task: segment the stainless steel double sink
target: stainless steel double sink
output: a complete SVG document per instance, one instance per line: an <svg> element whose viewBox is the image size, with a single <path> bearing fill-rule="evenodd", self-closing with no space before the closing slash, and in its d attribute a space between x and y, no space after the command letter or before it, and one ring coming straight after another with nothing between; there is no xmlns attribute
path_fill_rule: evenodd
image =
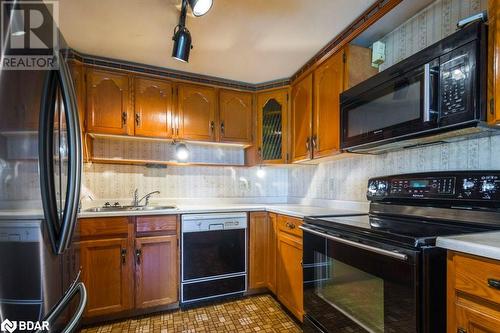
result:
<svg viewBox="0 0 500 333"><path fill-rule="evenodd" d="M149 206L110 206L94 207L86 209L85 208L85 212L111 212L132 211L145 211L168 210L178 210L177 206L173 205L157 206L151 205L147 205Z"/></svg>

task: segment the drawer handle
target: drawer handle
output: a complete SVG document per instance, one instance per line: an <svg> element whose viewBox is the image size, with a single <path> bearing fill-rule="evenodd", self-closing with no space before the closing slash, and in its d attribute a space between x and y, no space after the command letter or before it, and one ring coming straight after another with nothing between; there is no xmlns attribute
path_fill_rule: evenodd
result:
<svg viewBox="0 0 500 333"><path fill-rule="evenodd" d="M492 279L488 279L488 285L493 288L500 290L500 280Z"/></svg>
<svg viewBox="0 0 500 333"><path fill-rule="evenodd" d="M457 331L457 333L467 333L467 331L466 330L462 328L458 328Z"/></svg>
<svg viewBox="0 0 500 333"><path fill-rule="evenodd" d="M287 228L291 229L295 229L296 226L293 224L291 224L287 222L286 225Z"/></svg>

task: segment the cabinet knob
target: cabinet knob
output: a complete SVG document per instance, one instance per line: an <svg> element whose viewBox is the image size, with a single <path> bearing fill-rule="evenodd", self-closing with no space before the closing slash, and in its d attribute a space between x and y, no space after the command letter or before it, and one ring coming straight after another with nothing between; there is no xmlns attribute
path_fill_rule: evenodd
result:
<svg viewBox="0 0 500 333"><path fill-rule="evenodd" d="M210 129L212 133L213 133L215 129L215 125L214 121L211 121L210 124Z"/></svg>
<svg viewBox="0 0 500 333"><path fill-rule="evenodd" d="M318 140L316 135L313 135L311 141L312 139L312 145L314 150L317 150L318 148Z"/></svg>
<svg viewBox="0 0 500 333"><path fill-rule="evenodd" d="M137 128L138 127L140 127L141 116L138 112L136 115L135 113L135 119Z"/></svg>
<svg viewBox="0 0 500 333"><path fill-rule="evenodd" d="M126 112L122 112L122 124L124 127L127 123L127 118L128 116Z"/></svg>
<svg viewBox="0 0 500 333"><path fill-rule="evenodd" d="M221 128L221 134L224 134L225 128L224 121L222 121L220 126Z"/></svg>
<svg viewBox="0 0 500 333"><path fill-rule="evenodd" d="M141 259L142 251L141 249L136 249L136 256L137 264L140 264L141 263Z"/></svg>
<svg viewBox="0 0 500 333"><path fill-rule="evenodd" d="M122 264L125 264L126 262L126 258L127 250L123 248L122 250L121 248L121 260Z"/></svg>

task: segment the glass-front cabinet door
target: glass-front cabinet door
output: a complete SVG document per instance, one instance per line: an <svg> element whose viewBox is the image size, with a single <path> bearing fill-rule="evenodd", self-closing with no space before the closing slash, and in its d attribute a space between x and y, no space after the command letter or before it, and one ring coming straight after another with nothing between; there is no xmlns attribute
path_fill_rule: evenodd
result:
<svg viewBox="0 0 500 333"><path fill-rule="evenodd" d="M287 119L288 89L281 89L258 94L257 98L258 124L258 143L257 151L259 163L264 163L268 164L277 163L287 163Z"/></svg>

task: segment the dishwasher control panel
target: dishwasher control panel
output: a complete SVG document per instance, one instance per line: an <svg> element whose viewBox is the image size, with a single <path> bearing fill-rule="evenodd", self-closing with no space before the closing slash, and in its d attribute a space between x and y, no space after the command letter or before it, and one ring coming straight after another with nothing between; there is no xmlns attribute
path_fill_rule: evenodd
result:
<svg viewBox="0 0 500 333"><path fill-rule="evenodd" d="M218 230L247 229L247 213L215 213L213 214L190 214L182 215L182 219L181 228L183 233L192 232L217 231Z"/></svg>

